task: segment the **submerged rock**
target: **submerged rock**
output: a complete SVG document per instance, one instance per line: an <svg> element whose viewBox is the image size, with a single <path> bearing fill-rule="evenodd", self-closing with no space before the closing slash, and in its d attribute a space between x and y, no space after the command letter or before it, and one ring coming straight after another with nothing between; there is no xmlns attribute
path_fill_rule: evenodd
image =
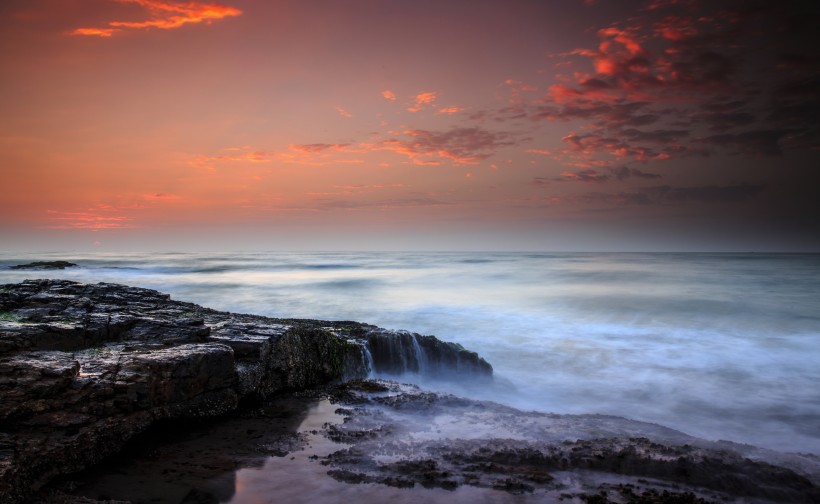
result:
<svg viewBox="0 0 820 504"><path fill-rule="evenodd" d="M454 365L450 378L491 379L492 369L483 359L455 344L403 332L394 332L361 323L284 319L220 312L189 303L174 301L167 295L152 290L112 284L84 284L61 280L32 280L0 287L0 502L18 502L56 475L78 471L121 449L125 442L161 419L208 417L231 411L242 401L257 400L284 392L301 390L343 380L363 378L387 365L369 348L375 340L399 354L413 355L438 375ZM418 364L412 371L425 372Z"/></svg>

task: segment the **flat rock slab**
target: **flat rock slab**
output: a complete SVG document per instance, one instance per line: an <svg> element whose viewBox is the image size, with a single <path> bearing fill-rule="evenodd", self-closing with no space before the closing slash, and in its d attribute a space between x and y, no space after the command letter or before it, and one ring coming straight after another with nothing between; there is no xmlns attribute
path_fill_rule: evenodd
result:
<svg viewBox="0 0 820 504"><path fill-rule="evenodd" d="M280 319L215 311L190 303L171 300L169 295L152 290L113 284L84 284L62 280L32 280L0 287L0 503L21 501L55 476L81 470L120 450L128 440L162 419L214 417L235 409L242 400L258 400L280 394L366 376L382 363L373 359L368 347L375 340L406 365L422 362L437 363L430 372L445 372L448 366L457 364L460 377L492 379L492 367L474 353L450 343L405 332L395 332L360 323ZM430 347L419 354L418 345L405 346L418 340Z"/></svg>

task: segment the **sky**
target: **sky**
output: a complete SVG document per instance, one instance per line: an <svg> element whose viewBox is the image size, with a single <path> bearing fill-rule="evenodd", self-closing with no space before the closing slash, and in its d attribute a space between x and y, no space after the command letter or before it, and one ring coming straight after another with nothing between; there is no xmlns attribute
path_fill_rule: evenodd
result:
<svg viewBox="0 0 820 504"><path fill-rule="evenodd" d="M185 0L2 0L0 16L0 250L543 250L820 251L820 8L816 1L582 0Z"/></svg>

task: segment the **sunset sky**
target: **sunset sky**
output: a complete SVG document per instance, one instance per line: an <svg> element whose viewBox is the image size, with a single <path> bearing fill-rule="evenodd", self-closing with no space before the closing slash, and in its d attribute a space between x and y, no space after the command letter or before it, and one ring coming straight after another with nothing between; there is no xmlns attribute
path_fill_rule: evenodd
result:
<svg viewBox="0 0 820 504"><path fill-rule="evenodd" d="M820 250L820 17L816 1L414 0L2 0L0 12L0 249L409 250Z"/></svg>

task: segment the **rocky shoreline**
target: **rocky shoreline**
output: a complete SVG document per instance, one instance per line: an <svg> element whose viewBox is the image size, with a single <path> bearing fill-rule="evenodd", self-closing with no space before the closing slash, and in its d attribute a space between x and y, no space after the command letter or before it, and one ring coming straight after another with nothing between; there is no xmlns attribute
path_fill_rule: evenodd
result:
<svg viewBox="0 0 820 504"><path fill-rule="evenodd" d="M395 332L360 323L275 319L214 311L194 304L176 301L157 291L112 284L84 284L61 280L34 280L0 286L0 497L2 503L20 502L56 476L81 470L120 450L127 441L162 419L212 417L232 411L243 401L256 401L280 394L367 376L371 371L388 372L420 371L447 378L491 379L493 368L476 354L454 344L405 332Z"/></svg>
<svg viewBox="0 0 820 504"><path fill-rule="evenodd" d="M727 442L707 442L661 426L600 415L560 415L520 411L493 403L466 399L383 380L366 380L372 376L412 376L492 385L492 367L472 351L431 337L353 322L281 319L221 312L175 300L157 291L112 284L84 284L60 280L38 280L0 286L0 503L43 502L64 503L131 502L197 503L279 501L319 501L533 502L601 503L820 502L820 458L810 455L782 454ZM316 404L328 410L317 416Z"/></svg>
<svg viewBox="0 0 820 504"><path fill-rule="evenodd" d="M349 446L326 457L322 463L328 466L332 477L350 483L375 483L395 486L455 489L465 485L536 497L542 502L664 502L687 503L716 502L819 502L820 465L817 458L769 453L753 447L726 442L708 442L658 425L602 415L564 415L524 412L497 404L426 392L409 386L385 382L347 387L349 395L340 411L345 421L328 427L327 437Z"/></svg>

